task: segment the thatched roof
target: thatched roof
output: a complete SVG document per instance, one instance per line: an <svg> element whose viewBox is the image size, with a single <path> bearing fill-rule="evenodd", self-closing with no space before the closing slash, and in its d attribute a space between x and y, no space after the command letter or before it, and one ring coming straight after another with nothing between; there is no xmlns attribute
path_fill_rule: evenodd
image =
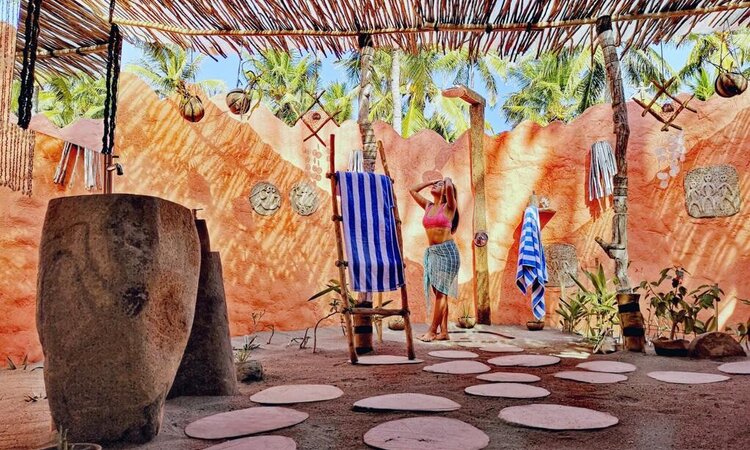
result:
<svg viewBox="0 0 750 450"><path fill-rule="evenodd" d="M683 35L693 30L723 29L746 25L750 19L750 1L732 0L212 0L117 0L113 22L120 24L126 39L170 42L206 53L223 55L244 50L254 52L267 47L315 50L338 55L358 47L358 35L371 34L375 47L398 47L410 52L425 46L436 45L442 49L468 48L473 55L496 49L505 57L513 58L531 51L556 51L568 46L590 44L594 36L593 27L597 16L610 15L619 40L627 48L642 48ZM91 47L99 51L107 39L110 0L44 0L39 48L47 51ZM41 59L39 65L57 69L69 66L101 67L103 52L90 56L78 55ZM23 33L19 31L19 46L23 46Z"/></svg>

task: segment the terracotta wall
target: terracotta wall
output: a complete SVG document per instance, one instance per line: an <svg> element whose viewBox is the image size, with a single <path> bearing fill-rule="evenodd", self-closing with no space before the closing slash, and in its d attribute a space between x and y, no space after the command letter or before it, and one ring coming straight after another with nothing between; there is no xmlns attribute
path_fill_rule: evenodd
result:
<svg viewBox="0 0 750 450"><path fill-rule="evenodd" d="M243 121L225 112L218 98L218 106L208 103L206 117L198 124L185 123L171 100L160 100L136 77L125 74L121 80L117 148L127 175L115 179L115 191L160 196L192 208L203 208L199 216L207 219L213 250L221 251L232 333L238 336L252 331L251 313L265 311L263 322L284 330L309 327L328 310L324 302L305 301L335 274L328 180L324 176L328 166L327 151L313 139L304 140L309 133L302 123L291 129L262 108ZM678 122L684 126L688 155L677 178L664 190L658 188L656 150L664 136L652 117L641 118L638 106L630 105L630 218L631 277L636 282L671 264L682 264L698 277L693 282L719 282L728 296L721 306L721 324L733 324L748 317L750 310L735 299L750 297L749 209L745 203L739 215L718 219L691 219L684 210L683 175L692 167L715 164L732 164L740 174L744 204L750 189L747 134L750 121L750 95L732 99L715 98L706 103L695 102L699 114L683 113ZM518 238L522 213L532 190L549 197L556 212L543 229L544 243L563 242L575 244L583 267L593 267L598 257L610 269L611 265L592 239L597 235L608 238L611 210L600 212L586 200L585 186L590 145L599 138L613 141L610 106L602 105L592 108L570 125L556 123L544 128L528 123L495 137L486 137L488 222L493 322L522 323L530 317L529 302L514 285ZM0 358L28 353L34 360L41 357L34 321L37 251L46 204L51 197L84 193L80 171L72 187L55 186L51 181L62 149L62 141L42 134L38 135L33 198L0 189L0 311ZM408 198L408 185L438 176L452 176L458 187L462 221L456 237L463 262L459 278L461 301L471 301L471 194L467 134L451 145L429 130L403 140L387 124L377 123L376 134L384 141L403 217L410 299L416 320L424 320L424 297L421 285L422 255L426 242L420 222L422 211ZM274 216L264 218L253 212L247 196L257 181L272 181L283 194L282 206ZM305 180L318 183L321 207L313 216L301 217L292 210L288 197L294 183ZM337 134L337 169L345 168L350 150L359 146L357 124L348 121L339 128L329 123L320 135ZM96 126L90 125L90 136L80 129L63 135L96 143ZM554 309L559 290L548 289L548 312Z"/></svg>

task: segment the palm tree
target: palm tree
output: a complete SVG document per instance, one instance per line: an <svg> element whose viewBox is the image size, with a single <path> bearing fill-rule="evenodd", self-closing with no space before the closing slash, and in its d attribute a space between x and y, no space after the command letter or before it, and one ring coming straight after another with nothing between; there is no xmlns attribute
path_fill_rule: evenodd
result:
<svg viewBox="0 0 750 450"><path fill-rule="evenodd" d="M256 89L262 100L275 115L290 125L294 124L299 118L300 114L312 104L313 98L309 95L316 95L319 85L318 70L320 66L320 61L310 59L309 55L303 56L297 51L288 52L273 49L269 49L247 58L249 65L249 70L245 72L247 78L257 80Z"/></svg>
<svg viewBox="0 0 750 450"><path fill-rule="evenodd" d="M155 43L145 43L140 46L143 55L139 64L128 65L127 70L138 75L151 86L162 99L176 94L182 85L192 84L201 88L207 95L212 96L227 89L222 80L204 80L196 82L195 79L199 71L203 56L194 54L178 46Z"/></svg>
<svg viewBox="0 0 750 450"><path fill-rule="evenodd" d="M322 97L321 102L326 110L335 116L335 120L339 123L352 118L353 112L353 101L356 96L356 92L352 90L348 90L345 82L333 82L324 89L325 93Z"/></svg>
<svg viewBox="0 0 750 450"><path fill-rule="evenodd" d="M39 97L39 108L49 119L59 127L63 127L73 122L80 117L96 119L103 119L106 93L105 79L101 77L97 78L82 73L74 75L50 75L43 82Z"/></svg>

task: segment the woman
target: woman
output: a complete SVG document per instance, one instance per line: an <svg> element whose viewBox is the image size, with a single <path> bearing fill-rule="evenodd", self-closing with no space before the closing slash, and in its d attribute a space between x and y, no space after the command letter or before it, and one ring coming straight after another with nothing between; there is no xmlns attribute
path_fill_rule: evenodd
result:
<svg viewBox="0 0 750 450"><path fill-rule="evenodd" d="M456 190L450 178L445 178L416 185L410 189L410 194L425 211L423 223L430 246L426 250L424 260L424 280L427 309L429 313L429 295L430 288L434 291L436 299L430 327L427 333L419 338L426 342L449 339L447 323L448 315L448 296L457 297L457 278L460 262L458 249L452 237L457 228L459 220L456 198ZM433 202L422 196L419 192L430 185Z"/></svg>

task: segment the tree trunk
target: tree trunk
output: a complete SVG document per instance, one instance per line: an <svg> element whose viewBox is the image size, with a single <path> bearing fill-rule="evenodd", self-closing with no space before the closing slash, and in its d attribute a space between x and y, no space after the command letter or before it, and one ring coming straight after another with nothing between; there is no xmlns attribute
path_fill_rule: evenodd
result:
<svg viewBox="0 0 750 450"><path fill-rule="evenodd" d="M614 192L614 213L612 231L612 240L609 244L597 236L596 241L615 262L615 274L619 282L619 287L618 291L623 293L632 291L631 284L627 273L629 260L627 246L627 190L628 186L626 153L630 130L628 123L627 108L625 103L623 82L621 77L620 66L609 16L602 16L597 21L597 31L605 61L607 78L612 100L614 131L616 138L615 155L618 171L613 180Z"/></svg>
<svg viewBox="0 0 750 450"><path fill-rule="evenodd" d="M377 148L372 124L369 118L372 70L372 65L374 54L372 39L370 35L361 35L359 39L360 55L360 83L358 121L363 144L363 164L365 172L374 172L377 155ZM372 335L372 321L369 315L353 315L355 349L358 354L373 352ZM357 297L357 308L372 308L371 296L360 292Z"/></svg>
<svg viewBox="0 0 750 450"><path fill-rule="evenodd" d="M392 51L391 71L391 75L390 79L391 83L391 92L393 107L392 123L395 131L400 135L402 135L402 101L400 91L400 63L401 51L397 49Z"/></svg>

